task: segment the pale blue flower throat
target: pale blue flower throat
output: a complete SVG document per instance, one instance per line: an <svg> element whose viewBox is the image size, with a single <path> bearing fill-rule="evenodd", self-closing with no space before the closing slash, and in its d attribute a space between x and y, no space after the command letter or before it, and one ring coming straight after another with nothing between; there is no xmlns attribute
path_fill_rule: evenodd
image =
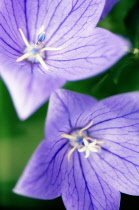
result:
<svg viewBox="0 0 139 210"><path fill-rule="evenodd" d="M73 132L75 133L69 134L61 134L62 137L68 139L69 141L70 146L72 146L71 150L68 153L68 161L69 161L71 156L73 152L77 149L78 152L85 152L85 158L88 158L91 152L99 152L101 148L101 146L97 144L101 144L105 142L101 141L99 141L88 136L87 135L86 130L92 126L93 124L91 121L88 125L81 129L77 131L77 133Z"/></svg>
<svg viewBox="0 0 139 210"><path fill-rule="evenodd" d="M31 51L32 54L35 55L39 53L39 50L37 48L33 48Z"/></svg>
<svg viewBox="0 0 139 210"><path fill-rule="evenodd" d="M44 26L42 26L37 37L37 40L35 44L30 44L26 38L22 30L20 28L19 31L20 33L24 43L26 47L23 52L23 55L16 60L18 62L23 61L21 60L28 59L26 60L32 63L40 63L44 69L48 70L49 69L44 60L45 60L45 51L54 51L61 50L61 48L44 47L43 42L44 42L46 37L46 33L44 31Z"/></svg>

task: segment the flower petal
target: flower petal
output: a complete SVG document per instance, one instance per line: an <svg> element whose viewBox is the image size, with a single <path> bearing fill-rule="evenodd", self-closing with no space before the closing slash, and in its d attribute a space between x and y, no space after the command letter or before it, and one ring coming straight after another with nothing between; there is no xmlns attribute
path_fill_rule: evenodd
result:
<svg viewBox="0 0 139 210"><path fill-rule="evenodd" d="M10 47L12 51L13 48L17 49L21 49L24 45L23 41L19 32L19 28L24 32L25 36L29 42L35 42L38 34L37 34L42 25L37 28L36 26L37 22L37 18L39 14L40 10L39 12L40 5L43 5L40 0L34 0L36 1L28 0L24 1L24 0L21 1L17 0L11 0L5 1L7 0L1 0L0 9L0 27L1 33L0 35L1 39L1 43L5 44L6 47L6 45ZM42 9L42 15L43 17L45 12L47 11ZM47 4L48 0L47 2L44 4Z"/></svg>
<svg viewBox="0 0 139 210"><path fill-rule="evenodd" d="M44 1L42 5L41 3L39 10L43 13L40 15L38 15L37 25L43 24L46 28L47 40L48 45L53 45L55 42L56 46L61 44L66 41L67 41L80 32L81 35L83 31L89 30L95 27L97 24L99 20L105 4L105 0L74 0L67 0L61 0L53 1L53 2L49 0L50 1Z"/></svg>
<svg viewBox="0 0 139 210"><path fill-rule="evenodd" d="M110 11L117 2L121 0L106 0L105 6L100 19L106 18L105 17Z"/></svg>
<svg viewBox="0 0 139 210"><path fill-rule="evenodd" d="M33 73L31 68L30 66L30 70L28 65L20 65L20 68L15 68L18 66L10 66L10 62L9 64L7 60L7 70L1 72L1 76L6 84L12 97L14 105L15 105L19 118L23 120L27 118L28 117L40 107L48 98L53 90L60 87L65 84L65 80L57 78L47 75L44 78L44 75L39 75L34 71L38 70L34 66Z"/></svg>
<svg viewBox="0 0 139 210"><path fill-rule="evenodd" d="M62 139L53 140L48 139L43 141L32 157L13 191L18 194L34 198L45 199L52 199L62 195L65 206L69 209L83 210L85 205L86 208L97 210L97 209L102 210L117 210L119 206L120 200L120 193L112 187L110 186L97 175L89 162L82 156L82 157L75 152L72 157L72 161L68 162L67 157L67 153L68 147L67 143Z"/></svg>
<svg viewBox="0 0 139 210"><path fill-rule="evenodd" d="M38 32L43 25L46 32L46 39L47 47L64 47L64 49L56 51L47 51L47 59L46 63L49 63L49 74L55 74L59 75L63 77L63 72L62 68L65 69L65 62L61 62L60 66L56 62L48 59L52 57L55 60L55 56L58 52L57 60L62 60L67 58L71 53L66 53L67 49L65 49L72 42L77 41L79 35L84 34L84 32L92 30L96 25L100 17L102 11L104 7L105 1L97 0L74 0L76 1L70 0L68 2L68 8L66 0L48 1L43 1L39 0L31 2L33 0L22 1L14 0L16 1L9 0L8 3L4 0L2 0L0 7L0 24L1 29L0 40L0 55L1 59L0 61L3 65L1 71L5 71L6 67L3 59L9 59L15 62L17 58L21 57L25 49L25 45L22 39L18 29L20 28L23 32L28 41L32 43L36 43ZM83 76L75 76L79 79ZM89 75L85 75L83 78L87 77ZM65 58L63 57L63 53L65 54ZM69 76L65 75L66 79ZM73 50L69 48L68 51ZM17 66L21 66L18 63Z"/></svg>
<svg viewBox="0 0 139 210"><path fill-rule="evenodd" d="M82 120L82 122L80 119L80 124L78 124L78 120L87 109L91 109L93 105L97 102L97 100L89 96L80 94L65 90L56 90L51 96L49 106L47 118L46 129L45 131L46 135L53 136L57 135L57 133L67 133L67 134L72 130L77 127L80 126L84 127L88 121L87 114Z"/></svg>
<svg viewBox="0 0 139 210"><path fill-rule="evenodd" d="M17 0L1 0L0 9L0 28L1 32L0 37L0 44L4 50L5 47L11 50L16 50L19 54L19 51L25 46L18 30L19 28L23 31L29 42L36 42L36 39L41 28L44 24L44 29L47 34L47 43L51 41L51 39L55 40L59 38L64 35L66 39L69 39L68 35L71 31L75 33L79 30L82 30L83 26L86 29L90 23L95 27L99 19L101 14L104 7L105 1L97 0L85 0L87 1L82 0L78 1L79 0L68 0L68 8L66 0L52 0L54 1L49 0L45 1L37 0L32 1L32 0L21 1Z"/></svg>
<svg viewBox="0 0 139 210"><path fill-rule="evenodd" d="M74 80L81 79L96 75L106 70L114 64L124 55L128 52L130 44L127 40L104 29L98 28L94 28L91 32L87 30L87 31L80 32L61 45L62 50L53 52L48 52L48 59L47 63L50 69L52 68L54 73L59 76L63 77L68 80Z"/></svg>
<svg viewBox="0 0 139 210"><path fill-rule="evenodd" d="M33 1L33 2L29 0L25 1L20 1L16 0L14 1L10 0L8 1L2 0L0 4L0 58L0 73L2 78L6 84L8 88L13 99L13 101L20 119L25 119L28 117L39 107L47 100L53 90L62 86L65 82L65 80L57 78L53 76L49 76L47 73L43 74L44 73L39 64L33 65L26 61L19 63L16 62L16 59L21 56L25 48L23 41L19 32L19 28L22 29L29 42L35 42L37 34L37 28L35 28L37 13L36 13L39 8L40 1Z"/></svg>
<svg viewBox="0 0 139 210"><path fill-rule="evenodd" d="M24 1L12 0L7 1L5 0L1 0L0 7L0 57L3 57L12 60L16 62L16 59L20 57L25 49L25 45L21 37L19 30L20 29L22 30L24 34L28 41L29 42L36 42L37 33L38 31L35 27L36 19L37 15L35 9L36 8L37 10L38 6L38 1L34 1L28 0ZM3 63L3 59L0 59L0 62ZM6 69L2 69L3 72Z"/></svg>
<svg viewBox="0 0 139 210"><path fill-rule="evenodd" d="M107 182L113 186L118 190L124 193L135 195L139 195L139 133L139 92L134 92L130 93L122 94L105 99L100 102L92 109L91 113L91 118L94 122L93 126L89 129L89 136L98 140L104 141L104 144L101 144L102 148L100 152L92 155L92 164L98 174Z"/></svg>
<svg viewBox="0 0 139 210"><path fill-rule="evenodd" d="M6 0L2 0L0 7L1 20L0 51L1 62L3 66L2 71L7 70L4 60L9 59L15 62L16 59L20 57L25 49L24 44L18 29L21 28L30 43L35 43L38 35L38 32L43 25L47 35L46 40L48 47L53 47L55 48L59 47L63 50L53 51L47 51L47 63L50 69L49 74L59 75L68 80L73 80L86 78L90 76L93 76L107 69L126 53L124 48L128 45L126 41L121 38L111 34L104 30L96 29L92 31L99 19L104 7L105 1L97 0L74 0L76 1L70 0L67 8L67 1L63 0L53 1L34 1L29 0L25 1L9 0L7 4ZM18 68L21 65L17 64Z"/></svg>
<svg viewBox="0 0 139 210"><path fill-rule="evenodd" d="M48 139L43 141L38 148L29 162L25 170L21 176L17 184L14 189L14 192L18 194L34 198L45 199L52 199L57 197L61 195L61 191L62 177L61 173L64 173L64 170L67 168L63 166L65 159L67 164L67 152L68 146L63 139L59 139L57 138L52 141ZM62 168L63 170L60 169Z"/></svg>
<svg viewBox="0 0 139 210"><path fill-rule="evenodd" d="M79 153L75 152L72 159L69 163L65 177L65 181L63 182L62 191L62 196L66 209L85 210L83 209L96 210L115 210L119 209L120 201L120 193L112 187L105 182L101 177L96 174L93 168L89 162L88 159L85 159L83 153L81 156Z"/></svg>

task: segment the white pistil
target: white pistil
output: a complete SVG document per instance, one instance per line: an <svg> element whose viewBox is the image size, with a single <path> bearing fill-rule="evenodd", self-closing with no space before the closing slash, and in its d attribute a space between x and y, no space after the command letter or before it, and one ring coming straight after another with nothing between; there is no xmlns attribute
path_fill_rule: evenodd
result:
<svg viewBox="0 0 139 210"><path fill-rule="evenodd" d="M86 136L85 139L87 140L94 141L92 142L96 141L96 143L103 144L105 142L103 141L99 141L90 137Z"/></svg>
<svg viewBox="0 0 139 210"><path fill-rule="evenodd" d="M105 142L101 141L100 141L92 138L85 135L84 134L83 132L89 128L93 125L93 122L90 122L88 125L78 131L77 134L73 135L69 134L61 134L62 137L70 140L71 147L72 145L73 147L68 153L68 161L70 161L70 158L73 152L77 149L78 149L78 152L85 152L86 154L85 153L85 158L88 158L90 154L90 152L100 152L98 151L102 148L96 144L101 144ZM89 142L92 141L92 143Z"/></svg>
<svg viewBox="0 0 139 210"><path fill-rule="evenodd" d="M96 145L96 141L92 142L94 143L90 143L85 139L83 139L84 144L85 146L80 149L77 150L80 152L86 152L85 158L88 158L90 154L90 152L98 152L100 148L100 146Z"/></svg>
<svg viewBox="0 0 139 210"><path fill-rule="evenodd" d="M19 31L20 33L24 43L26 46L27 47L24 52L26 53L24 54L15 61L19 62L25 59L26 59L31 62L31 61L35 61L31 63L37 63L39 62L42 66L43 68L47 70L49 69L45 62L43 58L45 57L44 55L44 51L57 51L63 49L61 48L46 47L42 48L42 43L45 39L45 37L44 26L42 26L39 33L37 42L35 43L37 44L32 45L28 42L22 30L20 28Z"/></svg>

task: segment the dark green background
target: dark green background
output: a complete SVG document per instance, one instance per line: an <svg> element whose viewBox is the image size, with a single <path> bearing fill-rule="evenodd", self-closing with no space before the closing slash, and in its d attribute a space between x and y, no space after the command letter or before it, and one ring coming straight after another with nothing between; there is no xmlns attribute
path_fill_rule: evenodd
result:
<svg viewBox="0 0 139 210"><path fill-rule="evenodd" d="M44 136L44 124L48 105L47 103L42 107L32 116L27 120L22 122L18 119L9 94L2 80L0 80L0 206L4 209L48 209L65 209L60 198L51 201L37 200L23 197L12 193L12 189L15 185L20 175L32 153ZM64 87L64 88L96 97L98 100L112 95L124 92L139 90L139 54L134 54L134 48L139 48L139 0L121 0L104 20L99 23L99 27L107 28L108 30L121 35L131 40L133 48L131 52L110 69L104 73L96 77L85 80L74 82L68 82ZM121 206L120 210L128 210L139 209L139 197L131 196L122 194Z"/></svg>

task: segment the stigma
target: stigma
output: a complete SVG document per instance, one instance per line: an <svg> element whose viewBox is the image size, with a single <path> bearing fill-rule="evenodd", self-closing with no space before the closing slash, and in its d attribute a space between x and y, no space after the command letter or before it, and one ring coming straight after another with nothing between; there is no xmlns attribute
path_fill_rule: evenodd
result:
<svg viewBox="0 0 139 210"><path fill-rule="evenodd" d="M43 44L46 38L46 34L44 30L44 26L42 26L39 33L37 37L36 43L32 44L29 43L24 34L22 30L20 28L19 31L20 33L23 41L26 47L23 52L23 55L16 60L16 62L20 62L25 59L31 63L33 64L38 63L40 63L44 69L48 70L49 69L44 60L46 59L45 52L46 51L54 51L61 50L61 48L57 48L47 47Z"/></svg>
<svg viewBox="0 0 139 210"><path fill-rule="evenodd" d="M85 154L85 158L88 158L92 152L99 152L101 150L101 146L98 144L102 144L105 142L97 140L92 138L87 135L87 129L89 129L93 124L93 122L90 122L88 125L81 129L76 132L75 132L71 134L61 134L62 137L68 139L69 141L70 146L72 147L68 153L68 161L70 161L70 158L73 152L76 150L79 152L84 152Z"/></svg>

